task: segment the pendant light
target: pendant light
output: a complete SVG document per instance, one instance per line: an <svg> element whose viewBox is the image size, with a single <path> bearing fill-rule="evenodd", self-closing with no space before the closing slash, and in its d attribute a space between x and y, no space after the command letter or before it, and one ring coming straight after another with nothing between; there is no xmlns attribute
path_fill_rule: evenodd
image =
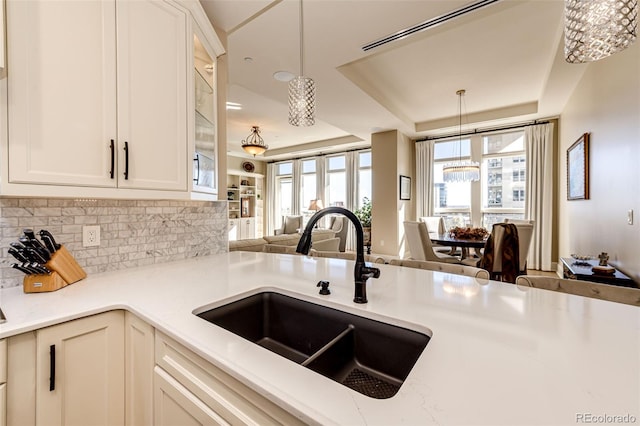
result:
<svg viewBox="0 0 640 426"><path fill-rule="evenodd" d="M242 140L242 147L247 153L251 154L255 157L257 155L263 154L268 148L263 139L260 135L260 131L258 126L252 126L252 130L248 137L244 140Z"/></svg>
<svg viewBox="0 0 640 426"><path fill-rule="evenodd" d="M300 0L299 14L300 46L300 75L291 80L288 87L289 123L294 126L311 126L315 124L315 84L312 79L304 76L304 31L303 8L302 0Z"/></svg>
<svg viewBox="0 0 640 426"><path fill-rule="evenodd" d="M459 160L446 164L443 168L443 176L444 182L450 183L455 182L461 182L478 181L480 177L480 168L479 163L468 160L462 161L462 144L461 140L462 136L462 98L466 92L463 88L455 93L459 98Z"/></svg>
<svg viewBox="0 0 640 426"><path fill-rule="evenodd" d="M638 0L565 0L565 60L570 63L581 63L594 61L604 58L629 47L636 39L638 19Z"/></svg>

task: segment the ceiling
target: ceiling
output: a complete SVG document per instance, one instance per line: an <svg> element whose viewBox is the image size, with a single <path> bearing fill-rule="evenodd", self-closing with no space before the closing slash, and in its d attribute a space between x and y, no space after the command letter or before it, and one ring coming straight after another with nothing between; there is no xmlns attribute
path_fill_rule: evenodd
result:
<svg viewBox="0 0 640 426"><path fill-rule="evenodd" d="M396 129L414 138L458 132L458 89L465 89L463 131L558 116L586 66L567 63L563 59L563 0L503 0L408 37L365 52L361 46L467 5L470 0L304 0L304 26L305 76L314 78L316 86L316 125L309 127L294 127L288 124L287 83L275 80L273 74L280 70L299 75L299 2L295 0L199 0L216 28L227 33L228 79L228 101L242 104L242 110L227 110L228 154L242 156L241 140L248 136L252 125L260 126L263 138L270 148L261 159L269 160L369 146L372 133Z"/></svg>

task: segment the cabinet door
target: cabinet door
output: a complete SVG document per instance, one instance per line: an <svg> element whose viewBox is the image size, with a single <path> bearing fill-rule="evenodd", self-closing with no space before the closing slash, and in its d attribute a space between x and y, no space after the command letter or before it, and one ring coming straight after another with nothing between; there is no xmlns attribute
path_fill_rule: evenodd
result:
<svg viewBox="0 0 640 426"><path fill-rule="evenodd" d="M118 102L118 155L119 161L118 186L127 188L187 191L187 165L187 150L187 63L187 16L184 10L171 2L151 0L117 2Z"/></svg>
<svg viewBox="0 0 640 426"><path fill-rule="evenodd" d="M154 357L154 328L131 313L125 311L125 365L126 425L153 425L153 370L155 362Z"/></svg>
<svg viewBox="0 0 640 426"><path fill-rule="evenodd" d="M15 183L45 183L62 185L111 187L116 185L109 175L111 161L110 140L116 138L116 99L115 0L98 1L7 1L6 6L7 17L8 93L9 181Z"/></svg>
<svg viewBox="0 0 640 426"><path fill-rule="evenodd" d="M37 334L36 411L36 423L51 425L124 425L124 316L122 311L114 311L38 330ZM55 359L50 355L55 352Z"/></svg>
<svg viewBox="0 0 640 426"><path fill-rule="evenodd" d="M250 239L255 238L255 223L253 218L242 218L241 220L240 218L241 228L241 239Z"/></svg>
<svg viewBox="0 0 640 426"><path fill-rule="evenodd" d="M238 219L232 219L230 220L229 221L229 228L228 237L229 241L235 241L239 239L240 239L240 232L238 224Z"/></svg>

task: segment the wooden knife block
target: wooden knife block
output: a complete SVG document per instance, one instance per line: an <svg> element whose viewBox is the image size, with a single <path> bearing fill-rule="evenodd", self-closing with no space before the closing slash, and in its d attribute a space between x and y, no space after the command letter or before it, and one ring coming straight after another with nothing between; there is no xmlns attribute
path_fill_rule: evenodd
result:
<svg viewBox="0 0 640 426"><path fill-rule="evenodd" d="M51 259L44 265L53 272L50 274L36 274L26 275L23 280L23 288L25 293L38 292L47 292L54 291L85 278L87 274L63 245L51 256Z"/></svg>

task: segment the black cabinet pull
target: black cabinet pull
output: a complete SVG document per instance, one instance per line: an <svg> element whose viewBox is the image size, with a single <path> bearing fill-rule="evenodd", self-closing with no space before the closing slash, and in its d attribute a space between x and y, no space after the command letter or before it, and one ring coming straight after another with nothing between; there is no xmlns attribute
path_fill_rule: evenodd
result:
<svg viewBox="0 0 640 426"><path fill-rule="evenodd" d="M196 169L197 171L196 178L193 179L196 184L200 183L199 182L200 168L199 158L199 154L196 154L194 160L194 161L196 164Z"/></svg>
<svg viewBox="0 0 640 426"><path fill-rule="evenodd" d="M55 345L51 345L50 348L50 379L49 390L54 392L55 388Z"/></svg>
<svg viewBox="0 0 640 426"><path fill-rule="evenodd" d="M124 142L125 162L124 179L127 180L128 180L129 168L129 151L128 142L126 141Z"/></svg>
<svg viewBox="0 0 640 426"><path fill-rule="evenodd" d="M110 178L114 180L115 158L115 144L113 139L111 139L110 144L111 161L110 164Z"/></svg>

